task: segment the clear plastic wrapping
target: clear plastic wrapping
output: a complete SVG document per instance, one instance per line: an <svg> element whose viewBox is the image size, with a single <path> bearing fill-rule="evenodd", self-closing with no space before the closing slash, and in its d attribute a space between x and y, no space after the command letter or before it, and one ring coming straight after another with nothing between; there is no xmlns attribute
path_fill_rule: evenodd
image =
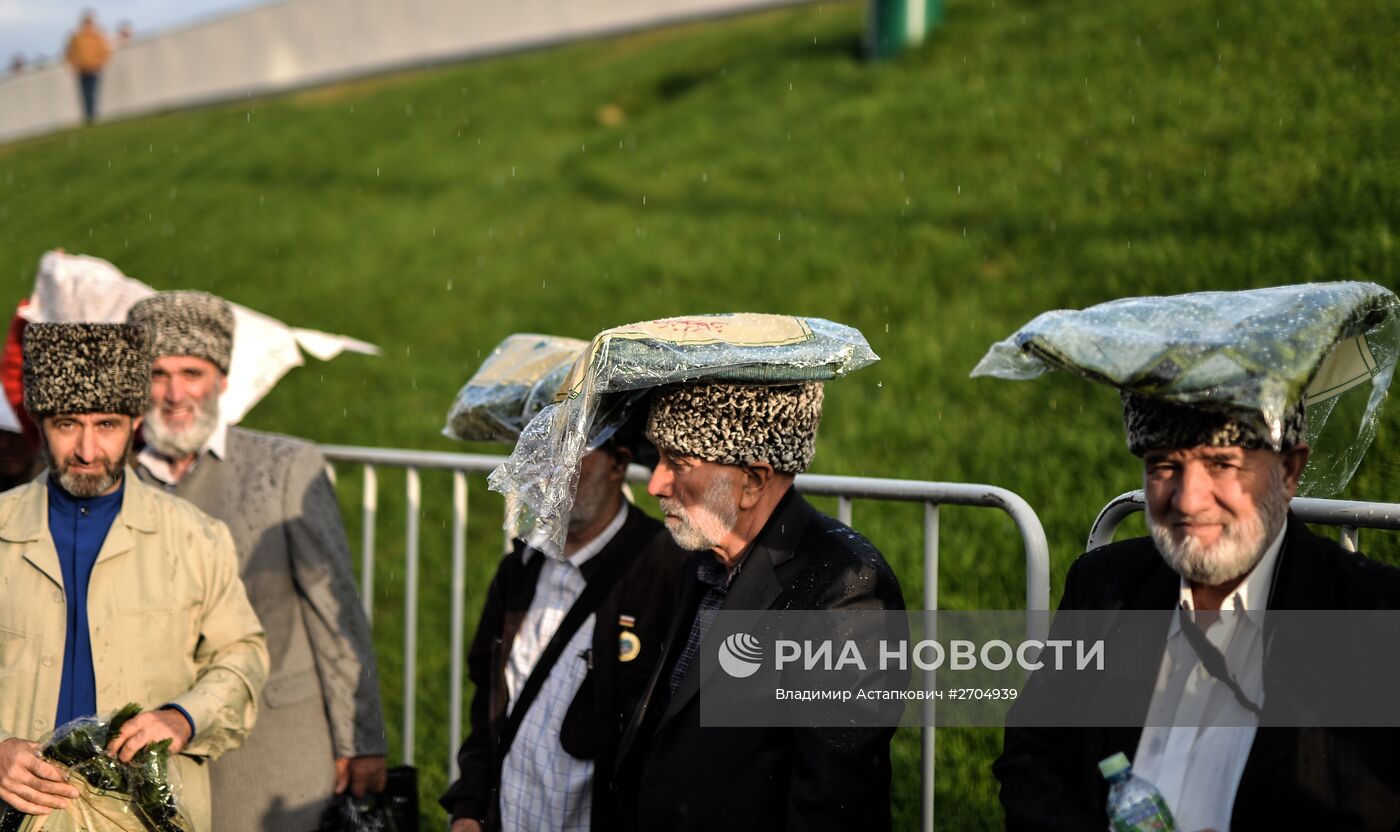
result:
<svg viewBox="0 0 1400 832"><path fill-rule="evenodd" d="M534 415L552 402L574 363L589 343L576 339L534 334L514 334L503 340L459 392L449 412L443 432L448 437L468 441L514 442Z"/></svg>
<svg viewBox="0 0 1400 832"><path fill-rule="evenodd" d="M543 409L526 425L509 460L491 473L490 488L507 495L514 513L506 523L555 554L562 550L582 456L639 412L651 389L669 384L700 380L761 384L788 384L835 379L879 360L859 330L822 319L748 313L669 318L617 327L598 334L572 367L554 403Z"/></svg>
<svg viewBox="0 0 1400 832"><path fill-rule="evenodd" d="M55 813L64 815L72 829L94 832L193 832L194 827L178 798L179 785L168 766L169 740L145 746L128 764L106 755L106 745L119 734L122 724L140 712L140 707L131 703L108 718L82 717L63 724L40 742L42 758L69 774L70 783L78 788L81 794ZM39 827L54 828L44 816L29 816L0 803L0 832L28 832Z"/></svg>
<svg viewBox="0 0 1400 832"><path fill-rule="evenodd" d="M1229 292L1207 292L1161 297L1128 298L1083 309L1045 312L988 351L971 375L1027 380L1050 370L1065 370L1120 389L1199 407L1251 411L1259 414L1278 443L1286 410L1305 396L1312 457L1299 488L1302 495L1325 496L1339 492L1351 478L1373 438L1400 349L1396 315L1400 302L1391 291L1371 283L1337 282Z"/></svg>

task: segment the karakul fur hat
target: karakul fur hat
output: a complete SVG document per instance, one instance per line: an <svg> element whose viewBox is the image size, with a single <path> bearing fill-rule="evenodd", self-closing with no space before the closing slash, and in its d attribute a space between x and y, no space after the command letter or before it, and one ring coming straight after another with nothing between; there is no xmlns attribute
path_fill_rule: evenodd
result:
<svg viewBox="0 0 1400 832"><path fill-rule="evenodd" d="M1139 456L1150 450L1164 450L1200 447L1220 447L1267 448L1278 451L1288 450L1303 442L1306 436L1306 409L1301 401L1283 418L1281 442L1277 448L1271 443L1269 430L1259 413L1245 410L1211 410L1198 408L1124 391L1122 395L1125 427L1130 451Z"/></svg>
<svg viewBox="0 0 1400 832"><path fill-rule="evenodd" d="M165 291L145 298L130 307L127 320L132 323L145 323L151 326L154 334L153 356L191 356L208 360L227 375L232 354L235 323L231 306L221 298L201 291Z"/></svg>
<svg viewBox="0 0 1400 832"><path fill-rule="evenodd" d="M150 333L145 325L106 323L31 323L25 328L23 344L23 382L25 407L36 421L51 415L73 413L115 413L133 416L143 415L149 409L152 361Z"/></svg>
<svg viewBox="0 0 1400 832"><path fill-rule="evenodd" d="M781 472L800 473L806 470L813 458L824 393L822 383L812 382L789 385L699 383L664 387L653 396L646 434L656 446L729 466L765 461Z"/></svg>

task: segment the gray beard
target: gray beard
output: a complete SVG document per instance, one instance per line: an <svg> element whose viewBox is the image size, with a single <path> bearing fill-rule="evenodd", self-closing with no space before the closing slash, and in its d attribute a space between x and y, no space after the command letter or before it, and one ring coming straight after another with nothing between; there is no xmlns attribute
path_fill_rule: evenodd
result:
<svg viewBox="0 0 1400 832"><path fill-rule="evenodd" d="M730 496L729 483L718 477L710 484L702 495L701 504L692 510L686 510L678 501L667 499L658 500L663 512L675 515L679 518L675 523L668 521L666 525L678 546L687 551L703 551L715 548L721 539L731 531L737 523L739 512L738 502Z"/></svg>
<svg viewBox="0 0 1400 832"><path fill-rule="evenodd" d="M599 515L607 508L611 498L610 490L614 487L608 482L606 469L601 469L591 482L580 481L576 490L574 504L570 512L568 520L569 531L576 534L589 528L599 519Z"/></svg>
<svg viewBox="0 0 1400 832"><path fill-rule="evenodd" d="M1178 574L1189 582L1206 586L1219 586L1246 575L1253 570L1286 522L1289 499L1283 484L1281 472L1275 472L1267 492L1261 501L1254 517L1232 524L1222 531L1221 537L1207 548L1189 536L1179 544L1172 537L1170 528L1158 524L1148 511L1147 518L1148 526L1157 549L1168 565Z"/></svg>
<svg viewBox="0 0 1400 832"><path fill-rule="evenodd" d="M84 499L100 496L111 490L122 478L131 447L131 440L128 440L127 447L118 459L110 460L104 465L101 473L93 474L76 474L69 471L67 466L59 466L46 444L44 448L44 457L50 471L56 474L60 487L71 496Z"/></svg>
<svg viewBox="0 0 1400 832"><path fill-rule="evenodd" d="M143 424L143 435L148 445L161 454L172 459L179 459L193 455L202 448L218 427L219 411L217 394L212 394L196 406L194 422L185 430L174 430L167 425L161 416L159 406L155 406L150 409Z"/></svg>

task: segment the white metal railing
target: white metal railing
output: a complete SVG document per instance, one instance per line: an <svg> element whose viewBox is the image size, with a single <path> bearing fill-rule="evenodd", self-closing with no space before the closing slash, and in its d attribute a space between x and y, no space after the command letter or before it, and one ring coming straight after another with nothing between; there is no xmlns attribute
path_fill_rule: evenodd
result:
<svg viewBox="0 0 1400 832"><path fill-rule="evenodd" d="M377 468L394 467L406 469L406 503L404 651L402 762L413 763L416 696L417 612L422 495L420 471L432 469L453 471L451 543L451 607L448 757L449 781L457 776L456 753L461 743L461 723L464 680L468 486L467 474L486 474L506 459L499 456L326 445L320 447L329 462L363 466L361 561L361 585L367 615L371 614L379 490ZM1025 554L1027 626L1029 638L1045 638L1045 616L1035 617L1032 612L1049 610L1049 552L1044 530L1035 512L1023 498L1007 489L988 485L804 474L797 477L796 485L804 494L837 497L838 520L850 524L854 499L912 502L924 504L924 609L938 610L939 506L950 505L996 508L1011 516L1021 535ZM933 702L927 702L921 737L921 829L933 830L935 733L932 717ZM628 473L631 482L645 482L651 472L635 464Z"/></svg>
<svg viewBox="0 0 1400 832"><path fill-rule="evenodd" d="M1400 531L1400 504L1375 502L1308 498L1294 498L1290 503L1290 511L1307 523L1336 526L1339 531L1340 544L1349 551L1357 551L1360 528ZM1125 518L1145 508L1144 491L1136 490L1122 494L1108 503L1102 510L1092 525L1085 551L1090 551L1112 542L1118 527Z"/></svg>

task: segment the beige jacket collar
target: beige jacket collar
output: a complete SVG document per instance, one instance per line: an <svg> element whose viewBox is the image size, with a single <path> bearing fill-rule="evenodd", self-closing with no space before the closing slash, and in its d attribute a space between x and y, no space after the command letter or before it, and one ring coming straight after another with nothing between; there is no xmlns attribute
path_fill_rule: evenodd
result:
<svg viewBox="0 0 1400 832"><path fill-rule="evenodd" d="M28 486L23 486L9 513L0 519L0 541L37 544L25 548L25 558L57 584L62 587L62 571L48 526L47 487L49 472L45 471ZM124 474L125 478L122 506L107 535L95 562L99 563L125 553L135 547L132 532L150 534L156 531L156 514L150 494L150 487L141 482L128 466Z"/></svg>

